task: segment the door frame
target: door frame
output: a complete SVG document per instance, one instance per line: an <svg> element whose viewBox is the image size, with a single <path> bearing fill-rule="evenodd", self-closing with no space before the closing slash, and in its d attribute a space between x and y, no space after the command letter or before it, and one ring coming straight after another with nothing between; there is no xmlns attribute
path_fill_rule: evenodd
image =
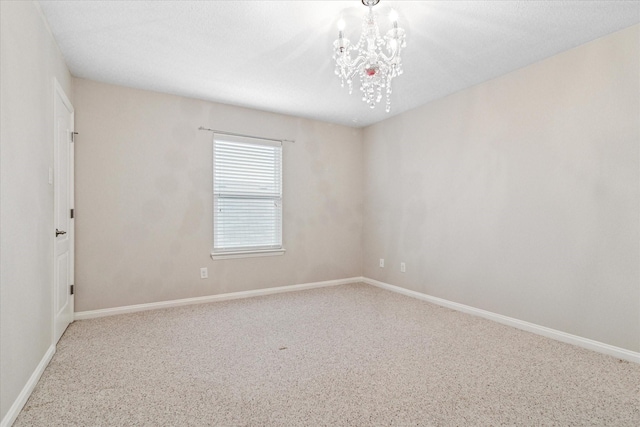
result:
<svg viewBox="0 0 640 427"><path fill-rule="evenodd" d="M57 139L56 118L56 98L58 95L64 104L70 112L70 132L73 133L75 129L75 111L73 106L67 95L55 76L53 79L53 97L52 102L53 127L52 131L53 159L51 171L53 179L53 203L52 220L53 226L51 232L52 236L55 231L55 219L57 205L56 182L55 184L57 162L55 157L58 149L56 146ZM56 335L56 299L57 295L55 271L56 251L56 240L54 236L52 240L51 289L51 298L52 342L54 349L57 344ZM71 286L75 284L75 210L74 212L74 218L69 218L69 230L67 230L69 241L69 281ZM75 162L75 143L70 141L69 152L69 179L68 183L69 197L69 209L75 209ZM70 324L73 320L75 297L75 286L74 293L70 295L69 303L71 312Z"/></svg>

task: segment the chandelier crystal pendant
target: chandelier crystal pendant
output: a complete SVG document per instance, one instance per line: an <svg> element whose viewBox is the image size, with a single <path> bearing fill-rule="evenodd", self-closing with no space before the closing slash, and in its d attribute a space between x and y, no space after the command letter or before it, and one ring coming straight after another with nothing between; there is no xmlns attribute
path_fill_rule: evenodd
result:
<svg viewBox="0 0 640 427"><path fill-rule="evenodd" d="M405 31L398 27L396 11L392 10L389 16L392 23L392 28L388 30L385 36L381 37L376 15L373 11L373 6L377 5L380 0L362 0L363 5L369 8L368 12L363 18L362 33L357 44L352 45L343 33L345 24L342 18L338 23L338 38L334 43L334 58L336 62L335 73L340 77L342 88L347 83L350 95L353 90L353 80L359 77L363 101L372 108L381 101L383 89L386 93L386 112L390 112L391 82L393 78L402 74L401 51L406 46Z"/></svg>

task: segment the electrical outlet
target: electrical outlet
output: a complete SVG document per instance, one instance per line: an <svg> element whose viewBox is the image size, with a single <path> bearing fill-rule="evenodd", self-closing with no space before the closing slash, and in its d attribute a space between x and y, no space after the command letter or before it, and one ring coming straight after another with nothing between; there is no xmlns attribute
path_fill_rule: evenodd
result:
<svg viewBox="0 0 640 427"><path fill-rule="evenodd" d="M384 268L384 259L381 258L379 261L379 267Z"/></svg>
<svg viewBox="0 0 640 427"><path fill-rule="evenodd" d="M208 278L208 268L201 268L200 271L200 275L201 279L205 279Z"/></svg>
<svg viewBox="0 0 640 427"><path fill-rule="evenodd" d="M403 262L401 262L400 265L400 271L403 273L407 272L406 271L406 264Z"/></svg>

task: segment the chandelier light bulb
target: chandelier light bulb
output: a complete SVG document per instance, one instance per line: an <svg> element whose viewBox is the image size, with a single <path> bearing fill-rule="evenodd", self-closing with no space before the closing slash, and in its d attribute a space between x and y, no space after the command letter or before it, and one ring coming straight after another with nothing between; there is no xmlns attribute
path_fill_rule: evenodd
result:
<svg viewBox="0 0 640 427"><path fill-rule="evenodd" d="M398 16L398 14L396 10L392 9L389 13L389 19L393 22L391 23L397 24Z"/></svg>
<svg viewBox="0 0 640 427"><path fill-rule="evenodd" d="M333 44L334 48L333 58L336 63L335 73L340 77L342 86L346 83L350 94L353 88L353 82L359 80L363 101L373 108L380 102L383 96L383 90L386 94L386 102L385 111L390 112L391 83L394 78L402 74L401 50L406 46L404 29L398 27L398 12L392 9L388 16L391 22L391 28L382 37L378 23L378 17L372 8L381 0L362 0L363 5L368 6L368 12L363 16L362 30L358 43L352 44L344 35L345 22L342 18L338 20L338 37Z"/></svg>

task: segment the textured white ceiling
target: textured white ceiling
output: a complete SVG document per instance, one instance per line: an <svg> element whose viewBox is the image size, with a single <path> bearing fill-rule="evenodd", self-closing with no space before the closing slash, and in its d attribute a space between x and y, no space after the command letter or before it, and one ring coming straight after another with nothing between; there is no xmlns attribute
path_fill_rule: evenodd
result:
<svg viewBox="0 0 640 427"><path fill-rule="evenodd" d="M331 58L337 20L342 16L346 22L345 35L355 41L359 36L362 15L367 11L360 1L88 1L40 1L42 8L73 75L98 81L305 117L352 126L365 126L532 63L613 32L640 22L640 1L399 1L383 0L373 10L384 16L393 8L397 10L400 24L407 32L407 45L403 57L405 74L394 80L391 113L384 113L384 100L373 111L361 101L358 89L351 95L341 87ZM389 26L386 17L380 20L384 30Z"/></svg>

